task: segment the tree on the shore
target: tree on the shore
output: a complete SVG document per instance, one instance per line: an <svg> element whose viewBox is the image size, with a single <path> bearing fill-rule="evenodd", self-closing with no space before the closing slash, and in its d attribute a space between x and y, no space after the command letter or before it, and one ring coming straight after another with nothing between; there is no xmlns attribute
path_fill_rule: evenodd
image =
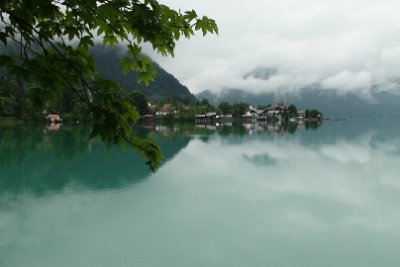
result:
<svg viewBox="0 0 400 267"><path fill-rule="evenodd" d="M24 96L25 87L29 87L28 95L38 111L50 101L54 101L60 98L65 90L72 92L76 98L87 106L92 118L92 130L89 137L100 136L103 141L119 144L127 144L143 155L151 169L155 169L160 162L161 156L160 149L153 141L139 138L133 135L131 124L139 120L139 114L127 93L116 83L98 76L93 58L90 53L95 41L101 41L104 45L112 47L120 43L126 47L128 55L120 61L124 74L133 71L138 73L138 82L147 84L154 79L155 70L149 58L142 54L141 46L145 43L150 44L154 50L165 56L173 56L176 41L183 37L190 38L197 29L204 35L208 33L219 33L215 21L205 16L199 17L194 10L183 12L174 10L156 0L10 0L0 2L0 41L6 48L0 48L0 67L5 67L18 83L20 95Z"/></svg>
<svg viewBox="0 0 400 267"><path fill-rule="evenodd" d="M130 94L130 96L133 103L133 104L140 115L143 115L147 113L149 109L147 100L143 93L139 91L135 91Z"/></svg>
<svg viewBox="0 0 400 267"><path fill-rule="evenodd" d="M215 112L216 110L216 108L206 99L202 99L202 100L198 102L195 109L198 114L203 114L209 112Z"/></svg>
<svg viewBox="0 0 400 267"><path fill-rule="evenodd" d="M288 110L289 116L297 116L297 109L295 105L292 104L288 106Z"/></svg>
<svg viewBox="0 0 400 267"><path fill-rule="evenodd" d="M227 102L221 102L218 107L222 113L223 114L225 115L232 112L231 109L232 111L232 106Z"/></svg>
<svg viewBox="0 0 400 267"><path fill-rule="evenodd" d="M312 110L307 109L305 112L305 118L313 119L317 119L322 116L322 113L319 111L315 109L310 109Z"/></svg>
<svg viewBox="0 0 400 267"><path fill-rule="evenodd" d="M249 106L247 103L242 102L240 103L234 103L232 106L232 113L235 118L239 118L245 113Z"/></svg>

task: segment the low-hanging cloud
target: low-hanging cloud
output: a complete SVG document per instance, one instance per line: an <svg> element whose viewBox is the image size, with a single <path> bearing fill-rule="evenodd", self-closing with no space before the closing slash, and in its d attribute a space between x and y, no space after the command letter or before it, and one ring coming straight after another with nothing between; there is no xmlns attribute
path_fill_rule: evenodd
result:
<svg viewBox="0 0 400 267"><path fill-rule="evenodd" d="M323 88L332 89L339 88L337 89L346 88L349 90L354 90L358 89L367 88L371 86L372 80L371 73L366 71L362 71L357 73L353 73L346 70L333 77L330 77L322 81L321 84Z"/></svg>
<svg viewBox="0 0 400 267"><path fill-rule="evenodd" d="M321 84L321 89L336 89L342 93L355 90L361 91L377 83L382 83L400 75L400 17L398 13L400 2L391 0L355 0L351 1L337 0L318 1L314 0L250 1L222 0L218 1L204 0L200 1L164 0L162 2L175 8L184 10L195 9L200 15L205 14L215 19L220 27L220 36L197 36L189 40L179 40L176 49L175 58L167 58L156 55L148 47L147 52L152 54L161 65L172 73L194 93L207 89L218 91L225 88L239 88L255 92L282 91L295 91L312 84ZM279 71L267 80L253 77L245 78L246 74L259 67L275 68Z"/></svg>

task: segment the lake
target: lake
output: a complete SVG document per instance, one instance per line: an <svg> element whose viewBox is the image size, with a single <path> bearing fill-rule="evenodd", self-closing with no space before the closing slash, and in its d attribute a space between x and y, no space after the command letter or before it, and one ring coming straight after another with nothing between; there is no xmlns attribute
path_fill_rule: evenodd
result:
<svg viewBox="0 0 400 267"><path fill-rule="evenodd" d="M89 128L84 126L63 126L57 131L44 127L22 126L0 128L0 266L12 267L115 266L322 266L363 266L400 266L400 125L398 121L360 121L326 121L319 127L308 125L285 127L274 125L263 126L243 125L203 128L185 125L141 127L137 129L138 135L155 139L163 150L164 162L155 173L151 173L141 159L131 151L106 146L97 141L87 141Z"/></svg>

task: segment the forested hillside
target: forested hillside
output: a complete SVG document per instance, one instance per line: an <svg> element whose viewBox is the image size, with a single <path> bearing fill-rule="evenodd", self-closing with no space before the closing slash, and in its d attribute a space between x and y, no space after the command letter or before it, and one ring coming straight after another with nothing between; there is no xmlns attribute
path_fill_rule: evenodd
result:
<svg viewBox="0 0 400 267"><path fill-rule="evenodd" d="M147 86L137 83L137 74L130 72L126 74L123 74L122 67L118 66L119 60L124 56L124 52L119 48L111 48L98 45L93 48L92 52L96 62L98 73L105 78L114 80L121 86L129 91L142 91L147 97L154 98L172 97L177 96L183 97L192 95L186 86L182 85L175 77L164 70L158 64L153 62L157 72L154 83L153 81Z"/></svg>
<svg viewBox="0 0 400 267"><path fill-rule="evenodd" d="M175 77L168 73L157 64L153 62L156 72L155 80L147 86L137 83L137 74L131 71L123 75L122 68L117 64L125 54L120 48L108 48L98 45L93 48L92 53L97 65L97 71L99 75L107 79L113 80L129 92L132 96L137 95L140 90L148 99L157 100L170 97L171 98L175 97L194 98L187 88L181 84ZM29 85L22 86L23 80L20 87L12 76L8 76L4 68L0 68L0 118L8 117L29 120L44 119L42 111L34 108L33 103L29 97ZM81 121L89 119L84 112L86 108L83 103L79 102L75 95L66 89L59 98L51 99L44 105L46 112L53 112L62 114L64 119ZM0 46L0 50L5 48ZM139 108L139 112L143 113Z"/></svg>

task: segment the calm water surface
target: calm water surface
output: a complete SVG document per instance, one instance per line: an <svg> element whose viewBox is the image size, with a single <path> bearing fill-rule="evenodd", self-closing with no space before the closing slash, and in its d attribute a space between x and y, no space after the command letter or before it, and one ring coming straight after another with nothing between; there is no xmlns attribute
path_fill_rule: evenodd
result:
<svg viewBox="0 0 400 267"><path fill-rule="evenodd" d="M43 127L0 127L0 266L60 267L67 266L260 266L400 266L400 123L396 121L347 121L343 122L325 122L320 128L310 127L220 127L216 129L203 129L186 126L142 128L138 134L156 139L163 149L165 160L161 168L152 174L133 152L104 147L100 142L87 142L87 127L63 127L57 132L50 132Z"/></svg>

